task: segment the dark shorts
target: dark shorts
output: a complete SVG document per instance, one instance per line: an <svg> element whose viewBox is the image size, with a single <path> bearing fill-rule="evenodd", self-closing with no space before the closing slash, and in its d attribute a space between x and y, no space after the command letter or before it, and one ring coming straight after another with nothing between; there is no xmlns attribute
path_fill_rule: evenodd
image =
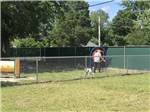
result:
<svg viewBox="0 0 150 112"><path fill-rule="evenodd" d="M101 67L99 62L94 62L94 72L96 72L96 69L99 69L99 72Z"/></svg>

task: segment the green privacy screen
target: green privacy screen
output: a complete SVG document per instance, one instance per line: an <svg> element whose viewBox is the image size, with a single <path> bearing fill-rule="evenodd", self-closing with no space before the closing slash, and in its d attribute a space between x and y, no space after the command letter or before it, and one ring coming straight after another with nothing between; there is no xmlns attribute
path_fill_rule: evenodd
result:
<svg viewBox="0 0 150 112"><path fill-rule="evenodd" d="M106 62L110 63L108 65L109 67L118 68L126 68L130 69L143 70L150 70L150 47L109 47L105 49L107 50L107 55L108 56L107 60L109 60Z"/></svg>
<svg viewBox="0 0 150 112"><path fill-rule="evenodd" d="M126 47L122 46L124 47L103 47L105 51L106 59L107 61L106 66L110 67L119 68L137 69L144 70L150 70L150 46L142 47ZM62 56L90 56L90 53L93 48L94 47L54 47L50 48L10 48L7 52L6 56L1 56L4 57L45 57Z"/></svg>
<svg viewBox="0 0 150 112"><path fill-rule="evenodd" d="M126 55L130 55L127 57L127 67L130 69L145 70L150 70L150 47L144 48L145 47L141 48L134 48L128 47L130 48L126 48Z"/></svg>

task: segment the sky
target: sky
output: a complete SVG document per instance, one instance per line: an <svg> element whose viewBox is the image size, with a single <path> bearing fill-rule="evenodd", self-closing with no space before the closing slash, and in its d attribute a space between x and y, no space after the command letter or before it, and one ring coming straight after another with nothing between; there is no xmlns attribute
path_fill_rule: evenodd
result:
<svg viewBox="0 0 150 112"><path fill-rule="evenodd" d="M108 12L110 22L116 14L117 16L117 12L121 9L123 9L123 7L119 4L121 4L121 0L115 0L112 2L106 3L101 5L95 6L89 8L90 12L93 11L95 11L101 9L105 11L107 14ZM91 5L92 5L104 2L109 1L111 0L86 0L90 6Z"/></svg>

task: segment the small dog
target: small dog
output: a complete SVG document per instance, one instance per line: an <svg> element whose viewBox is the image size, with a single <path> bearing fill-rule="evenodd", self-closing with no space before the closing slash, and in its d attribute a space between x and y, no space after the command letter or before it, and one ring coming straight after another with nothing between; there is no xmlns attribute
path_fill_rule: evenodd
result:
<svg viewBox="0 0 150 112"><path fill-rule="evenodd" d="M85 77L88 75L92 75L92 77L94 77L94 73L93 70L95 69L91 68L85 68Z"/></svg>

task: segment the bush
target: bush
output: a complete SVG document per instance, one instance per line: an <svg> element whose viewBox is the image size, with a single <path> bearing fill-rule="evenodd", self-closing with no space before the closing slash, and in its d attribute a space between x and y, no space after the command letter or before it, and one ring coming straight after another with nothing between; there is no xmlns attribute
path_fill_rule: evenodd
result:
<svg viewBox="0 0 150 112"><path fill-rule="evenodd" d="M18 37L13 40L15 41L12 41L12 46L18 48L37 48L46 47L50 47L50 42L48 38L44 38L43 40L39 41L34 38L30 37L24 38L18 38Z"/></svg>
<svg viewBox="0 0 150 112"><path fill-rule="evenodd" d="M142 30L137 30L133 32L128 34L125 39L128 44L131 45L146 45L150 44L150 38L149 34L150 36L150 32Z"/></svg>

